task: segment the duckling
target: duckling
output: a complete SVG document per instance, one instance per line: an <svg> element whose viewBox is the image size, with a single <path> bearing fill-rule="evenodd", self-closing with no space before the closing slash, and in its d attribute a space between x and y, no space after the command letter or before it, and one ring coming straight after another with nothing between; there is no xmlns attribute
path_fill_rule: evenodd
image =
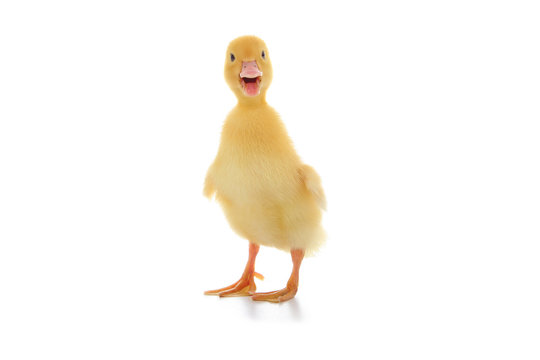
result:
<svg viewBox="0 0 540 360"><path fill-rule="evenodd" d="M315 253L325 241L325 232L321 225L322 211L327 205L320 178L313 168L302 163L278 114L266 101L266 92L271 83L273 74L268 48L260 38L253 36L243 36L232 40L227 49L224 73L226 81L238 100L237 104L229 113L223 126L218 152L206 175L203 194L210 199L215 196L233 230L249 242L249 258L241 278L230 286L205 292L206 295L231 296L248 296L257 301L280 302L292 299L298 291L300 265L304 257ZM256 293L254 278L264 279L255 269L255 261L260 245L274 247L291 253L293 267L292 272L285 289L264 293Z"/></svg>

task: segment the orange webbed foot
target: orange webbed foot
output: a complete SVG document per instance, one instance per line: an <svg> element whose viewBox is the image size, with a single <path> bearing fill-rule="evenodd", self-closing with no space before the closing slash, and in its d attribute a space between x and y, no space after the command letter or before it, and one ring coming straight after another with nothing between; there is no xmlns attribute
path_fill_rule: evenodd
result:
<svg viewBox="0 0 540 360"><path fill-rule="evenodd" d="M256 286L254 280L254 276L261 280L265 279L261 274L254 272L251 274L243 275L241 279L231 285L220 289L205 291L204 294L207 295L214 295L222 297L248 296L252 295L256 290Z"/></svg>
<svg viewBox="0 0 540 360"><path fill-rule="evenodd" d="M286 288L279 290L270 292L260 293L255 293L251 296L252 300L257 301L266 301L276 303L287 301L295 297L297 290L297 286L293 285L292 286L288 284Z"/></svg>
<svg viewBox="0 0 540 360"><path fill-rule="evenodd" d="M257 301L266 301L276 303L287 301L295 297L298 289L299 279L299 271L300 265L304 256L304 251L300 249L291 250L291 254L293 262L293 270L288 282L286 288L279 290L270 292L260 293L256 293L252 295L252 300Z"/></svg>

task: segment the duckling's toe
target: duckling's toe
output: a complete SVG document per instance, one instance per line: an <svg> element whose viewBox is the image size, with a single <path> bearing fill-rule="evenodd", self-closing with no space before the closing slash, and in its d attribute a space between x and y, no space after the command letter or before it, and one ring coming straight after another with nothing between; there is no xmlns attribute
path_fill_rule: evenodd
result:
<svg viewBox="0 0 540 360"><path fill-rule="evenodd" d="M222 297L249 296L256 292L256 286L254 280L254 276L260 279L264 279L264 277L258 273L254 272L250 274L244 274L241 279L229 286L215 290L204 291L204 295L214 295Z"/></svg>
<svg viewBox="0 0 540 360"><path fill-rule="evenodd" d="M279 290L270 292L260 293L256 293L251 296L252 300L257 301L266 301L276 303L283 302L294 298L297 292L297 287L291 286L293 287L287 286L286 288Z"/></svg>

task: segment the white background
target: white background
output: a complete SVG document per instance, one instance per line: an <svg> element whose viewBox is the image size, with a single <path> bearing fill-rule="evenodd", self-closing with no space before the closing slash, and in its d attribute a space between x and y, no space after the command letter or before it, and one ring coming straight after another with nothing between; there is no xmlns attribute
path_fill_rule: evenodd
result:
<svg viewBox="0 0 540 360"><path fill-rule="evenodd" d="M540 331L539 252L540 190L539 154L540 14L533 1L494 1L252 2L107 1L2 1L0 8L0 349L1 359L104 359L301 358L317 356L334 359L538 359ZM276 74L267 99L281 114L301 156L321 174L330 207L323 221L330 238L318 256L304 260L298 297L285 304L254 303L248 298L221 299L202 296L203 291L236 282L247 260L247 243L230 230L218 206L201 197L203 177L217 150L222 122L235 101L222 76L227 42L243 34L256 34L266 41ZM284 286L291 268L290 255L273 249L261 248L256 269L267 277L258 290L274 290Z"/></svg>

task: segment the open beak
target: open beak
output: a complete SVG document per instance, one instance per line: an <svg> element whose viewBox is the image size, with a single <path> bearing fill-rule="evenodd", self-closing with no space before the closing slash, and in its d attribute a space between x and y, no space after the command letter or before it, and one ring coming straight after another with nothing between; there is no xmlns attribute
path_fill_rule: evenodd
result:
<svg viewBox="0 0 540 360"><path fill-rule="evenodd" d="M239 75L244 93L248 96L255 96L259 94L260 90L260 85L262 78L263 73L259 69L256 61L244 61L242 64L242 69Z"/></svg>

